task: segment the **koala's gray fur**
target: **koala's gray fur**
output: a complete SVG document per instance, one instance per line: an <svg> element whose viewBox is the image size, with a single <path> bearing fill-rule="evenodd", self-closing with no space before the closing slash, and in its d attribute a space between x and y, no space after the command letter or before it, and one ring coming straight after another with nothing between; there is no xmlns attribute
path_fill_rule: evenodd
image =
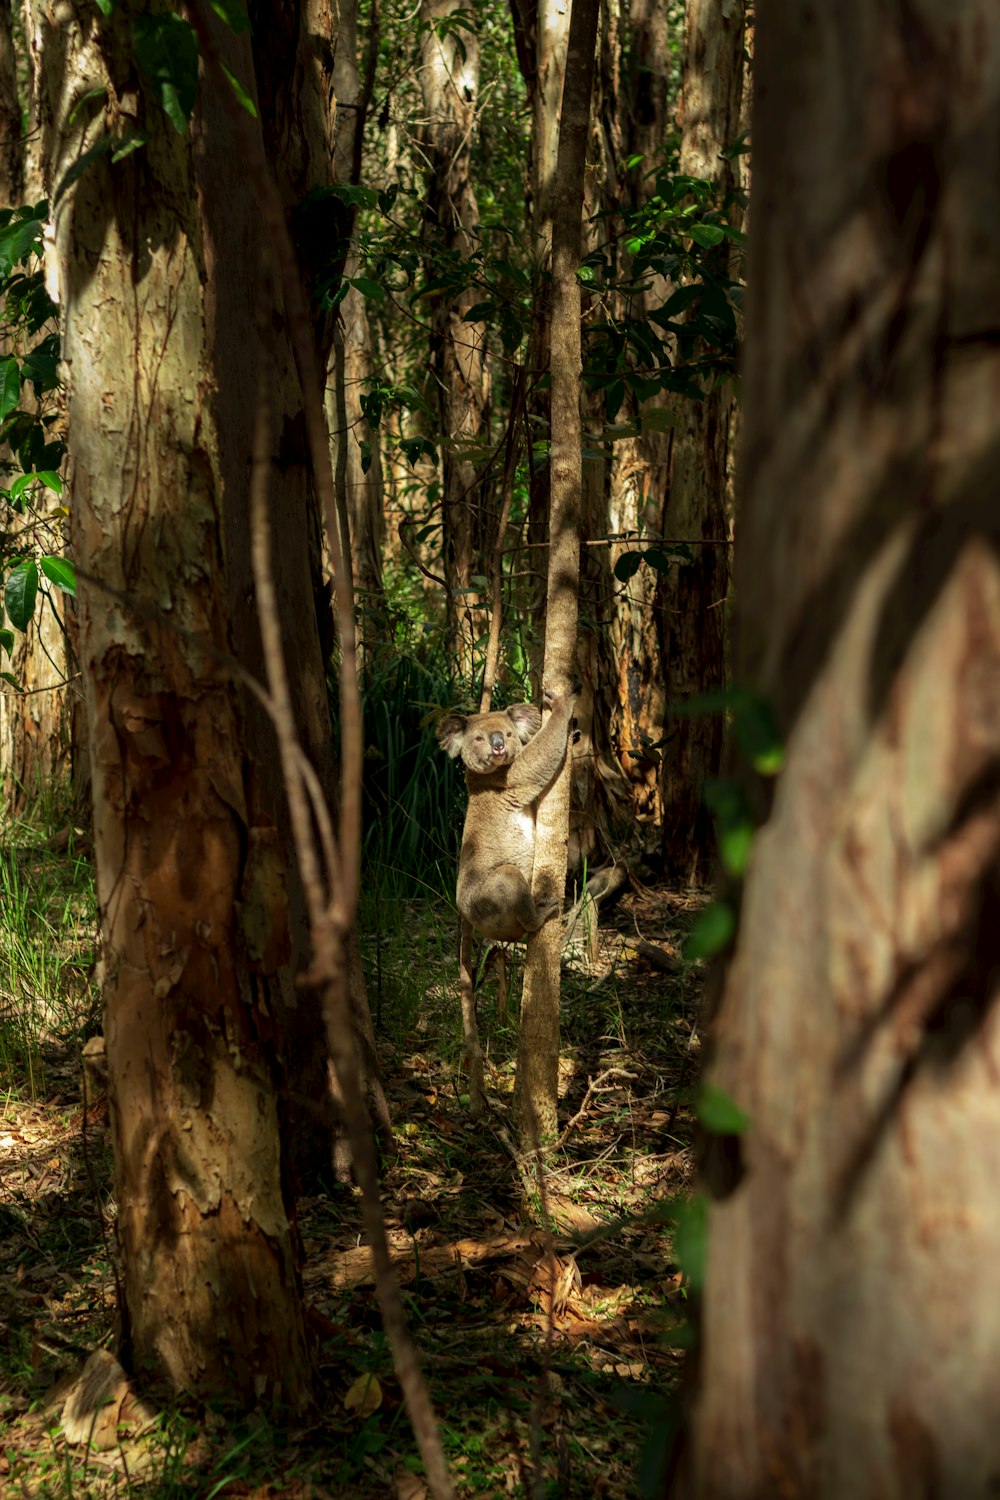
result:
<svg viewBox="0 0 1000 1500"><path fill-rule="evenodd" d="M576 689L571 687L558 693L544 692L544 703L552 710L543 728L539 709L528 703L515 704L505 710L472 716L448 715L438 725L437 733L442 749L465 764L469 799L460 853L456 899L459 912L482 936L499 941L517 941L538 930L562 905L558 899L537 906L531 892L535 835L535 802L561 769L565 757Z"/></svg>

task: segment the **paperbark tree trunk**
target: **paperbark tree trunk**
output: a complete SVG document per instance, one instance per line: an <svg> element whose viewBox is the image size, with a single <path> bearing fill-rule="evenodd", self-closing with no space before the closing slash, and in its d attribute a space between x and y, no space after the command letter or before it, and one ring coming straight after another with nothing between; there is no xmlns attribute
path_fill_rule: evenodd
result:
<svg viewBox="0 0 1000 1500"><path fill-rule="evenodd" d="M675 405L679 424L673 435L668 494L664 512L664 534L691 540L692 561L671 567L657 592L670 703L719 691L726 684L727 614L730 569L727 539L729 534L730 428L735 394L730 383L707 390L702 401L682 398ZM686 47L681 118L680 173L714 181L725 194L736 187L739 159L721 154L740 134L744 68L744 14L742 0L688 0L686 11ZM714 858L714 834L702 794L706 780L719 774L725 725L720 713L672 719L662 759L663 854L665 874L675 882L699 884L711 877ZM727 240L714 253L726 264L736 252Z"/></svg>
<svg viewBox="0 0 1000 1500"><path fill-rule="evenodd" d="M543 683L557 684L574 676L578 612L582 455L580 404L581 356L581 304L578 274L581 253L584 176L600 0L573 0L564 64L565 78L561 101L557 171L560 193L555 200L552 233L552 309L550 359L552 382L552 443L550 469L549 551ZM516 1100L522 1138L528 1143L553 1137L557 1132L560 977L562 922L551 919L527 944L518 1047ZM562 894L566 877L571 769L568 756L562 772L538 803L532 889L537 902Z"/></svg>
<svg viewBox="0 0 1000 1500"><path fill-rule="evenodd" d="M449 644L462 676L472 685L484 651L476 647L487 628L482 589L472 584L473 576L483 573L492 521L485 508L490 489L475 486L477 466L462 449L484 443L488 435L489 395L485 324L464 321L464 314L482 297L471 285L453 297L443 290L434 295L431 308L431 372L439 414L442 451L443 562L446 583ZM472 137L478 103L480 58L477 34L464 26L441 31L441 23L465 7L457 0L423 0L421 15L426 27L422 47L421 85L427 121L422 130L422 144L429 163L426 199L426 220L431 245L446 256L465 261L477 247L478 207L470 174Z"/></svg>
<svg viewBox="0 0 1000 1500"><path fill-rule="evenodd" d="M737 557L739 673L773 705L787 758L750 862L736 943L712 1026L715 1060L709 1076L749 1114L747 1134L717 1143L706 1164L710 1206L701 1365L685 1479L673 1492L706 1500L942 1496L984 1500L1000 1486L1000 1444L995 1401L1000 1304L995 1294L1000 1230L1000 778L1000 582L996 499L1000 302L1000 17L987 0L929 0L917 10L859 0L820 10L803 0L762 0L758 6L743 481Z"/></svg>
<svg viewBox="0 0 1000 1500"><path fill-rule="evenodd" d="M200 1397L301 1408L310 1398L310 1370L279 1141L275 1045L276 977L289 956L285 849L259 793L269 768L251 760L240 691L209 648L230 649L232 515L245 514L251 466L229 381L276 376L244 351L262 352L251 313L229 317L260 261L260 220L214 95L203 88L191 128L180 136L136 86L130 39L131 10L126 6L83 32L71 18L54 25L43 7L32 12L51 191L79 155L126 121L149 119L149 143L117 163L99 153L57 200L56 229L73 456L70 493L73 550L80 572L80 644L94 776L94 837L105 968L104 1001L127 1351L142 1377ZM249 46L219 32L236 76L252 80ZM100 81L107 101L94 116L75 107Z"/></svg>

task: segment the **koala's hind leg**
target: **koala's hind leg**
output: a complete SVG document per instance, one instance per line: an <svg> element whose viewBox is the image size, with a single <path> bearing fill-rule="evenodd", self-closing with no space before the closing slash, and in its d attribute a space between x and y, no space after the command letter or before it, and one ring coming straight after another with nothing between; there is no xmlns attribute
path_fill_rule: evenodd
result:
<svg viewBox="0 0 1000 1500"><path fill-rule="evenodd" d="M524 877L515 865L500 865L491 871L488 878L479 882L463 910L474 928L484 936L495 941L520 941L527 935L537 931L561 909L561 902L557 900L536 903Z"/></svg>
<svg viewBox="0 0 1000 1500"><path fill-rule="evenodd" d="M472 962L473 930L469 922L463 917L460 926L460 956L459 967L463 1033L466 1066L469 1078L470 1112L471 1116L481 1116L486 1106L483 1056L478 1032Z"/></svg>

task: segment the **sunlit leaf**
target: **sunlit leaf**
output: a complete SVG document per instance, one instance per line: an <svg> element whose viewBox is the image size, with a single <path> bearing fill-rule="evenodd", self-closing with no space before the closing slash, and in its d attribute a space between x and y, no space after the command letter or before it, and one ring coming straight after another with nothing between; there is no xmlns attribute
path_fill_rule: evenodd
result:
<svg viewBox="0 0 1000 1500"><path fill-rule="evenodd" d="M223 70L241 107L254 119L258 117L257 107L253 99L238 78L224 63Z"/></svg>
<svg viewBox="0 0 1000 1500"><path fill-rule="evenodd" d="M159 102L179 134L184 133L193 110L198 88L198 46L193 28L174 11L157 15L139 14L133 20L133 44L135 56L140 68L154 86Z"/></svg>
<svg viewBox="0 0 1000 1500"><path fill-rule="evenodd" d="M49 581L62 590L74 596L76 595L76 578L75 567L68 559L51 556L44 556L39 561L39 565L43 574Z"/></svg>
<svg viewBox="0 0 1000 1500"><path fill-rule="evenodd" d="M8 574L4 589L4 601L8 618L17 629L25 630L34 613L38 586L38 571L34 560L28 559L15 566Z"/></svg>
<svg viewBox="0 0 1000 1500"><path fill-rule="evenodd" d="M210 0L213 10L235 35L250 29L250 22L245 5L239 0Z"/></svg>

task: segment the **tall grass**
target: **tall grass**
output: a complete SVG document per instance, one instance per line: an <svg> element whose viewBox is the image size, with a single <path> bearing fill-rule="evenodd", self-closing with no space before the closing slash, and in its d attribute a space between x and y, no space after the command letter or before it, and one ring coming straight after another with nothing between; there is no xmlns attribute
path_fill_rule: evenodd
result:
<svg viewBox="0 0 1000 1500"><path fill-rule="evenodd" d="M363 860L366 872L396 894L438 894L452 890L465 802L464 785L453 764L442 754L433 731L434 711L451 703L455 689L445 674L403 655L369 677L364 694L365 754L365 821Z"/></svg>
<svg viewBox="0 0 1000 1500"><path fill-rule="evenodd" d="M51 827L40 823L37 811L30 819L0 823L0 1084L6 1093L36 1099L45 1086L45 1066L54 1048L76 1047L97 1025L97 1000L92 978L95 952L96 904L93 875L89 860L75 848L72 830L65 850L51 847Z"/></svg>

